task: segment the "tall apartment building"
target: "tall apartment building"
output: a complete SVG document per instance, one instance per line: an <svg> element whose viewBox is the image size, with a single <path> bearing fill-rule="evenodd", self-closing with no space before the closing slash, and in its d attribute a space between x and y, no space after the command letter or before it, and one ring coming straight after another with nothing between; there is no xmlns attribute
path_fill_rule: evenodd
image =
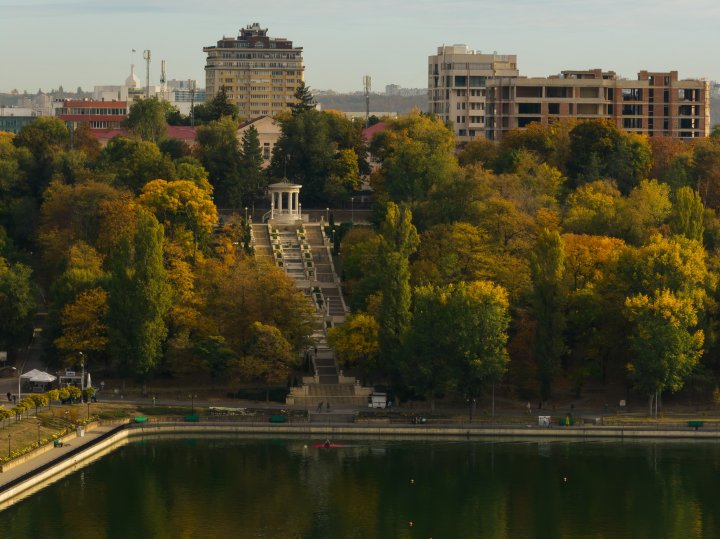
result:
<svg viewBox="0 0 720 539"><path fill-rule="evenodd" d="M238 106L240 115L249 118L265 115L273 116L295 101L294 93L304 78L304 67L302 55L302 47L293 47L293 42L285 38L274 38L267 35L268 30L261 28L257 22L240 30L240 34L237 38L225 37L214 46L203 47L203 51L208 54L205 68L206 76L206 96L212 99L224 86L230 100Z"/></svg>
<svg viewBox="0 0 720 539"><path fill-rule="evenodd" d="M487 82L487 115L486 138L500 141L506 131L524 127L533 122L545 124L555 120L572 119L608 119L626 131L652 136L663 136L685 139L709 136L710 126L710 84L703 80L679 80L677 71L665 72L640 71L637 80L620 79L615 72L594 69L583 71L564 71L559 75L545 78L499 77Z"/></svg>
<svg viewBox="0 0 720 539"><path fill-rule="evenodd" d="M439 46L436 55L428 56L428 111L436 115L444 121L452 123L458 140L462 142L484 136L486 116L486 84L489 79L496 77L505 77L512 78L518 76L516 55L483 54L479 51L472 50L465 45Z"/></svg>

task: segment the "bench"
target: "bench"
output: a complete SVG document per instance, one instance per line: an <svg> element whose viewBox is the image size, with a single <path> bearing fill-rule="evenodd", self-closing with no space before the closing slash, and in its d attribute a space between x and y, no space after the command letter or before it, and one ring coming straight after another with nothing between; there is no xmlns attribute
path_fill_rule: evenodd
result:
<svg viewBox="0 0 720 539"><path fill-rule="evenodd" d="M137 423L144 423L148 422L148 418L145 416L138 416L134 418L134 422Z"/></svg>
<svg viewBox="0 0 720 539"><path fill-rule="evenodd" d="M201 420L200 419L198 415L189 415L184 417L184 421L189 422L198 422Z"/></svg>
<svg viewBox="0 0 720 539"><path fill-rule="evenodd" d="M688 426L696 431L701 427L704 425L703 421L697 420L692 420L688 421Z"/></svg>
<svg viewBox="0 0 720 539"><path fill-rule="evenodd" d="M276 415L272 415L268 420L272 423L282 423L287 422L287 417L283 415L277 414Z"/></svg>

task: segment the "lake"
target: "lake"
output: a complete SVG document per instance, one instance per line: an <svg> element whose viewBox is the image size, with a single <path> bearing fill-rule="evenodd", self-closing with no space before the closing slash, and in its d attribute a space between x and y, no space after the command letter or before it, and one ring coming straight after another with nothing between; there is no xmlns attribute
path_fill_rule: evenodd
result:
<svg viewBox="0 0 720 539"><path fill-rule="evenodd" d="M378 439L336 438L337 448L314 447L323 440L299 438L289 439L200 437L189 439L137 439L1 512L0 533L1 538L97 539L106 538L482 538L654 539L663 538L720 538L720 442L532 441L498 439L475 441L430 440L425 442Z"/></svg>

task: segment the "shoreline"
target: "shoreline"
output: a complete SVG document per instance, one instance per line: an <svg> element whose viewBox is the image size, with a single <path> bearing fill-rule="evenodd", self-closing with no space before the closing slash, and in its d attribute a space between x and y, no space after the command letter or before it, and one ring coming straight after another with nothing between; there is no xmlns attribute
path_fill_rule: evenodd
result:
<svg viewBox="0 0 720 539"><path fill-rule="evenodd" d="M586 426L568 427L444 425L406 425L287 423L283 424L210 422L201 423L159 422L149 423L102 423L82 437L67 437L71 442L62 454L53 453L57 448L40 450L9 470L0 474L0 511L82 467L104 456L136 438L180 437L189 435L212 436L281 436L285 437L310 436L327 439L335 436L356 438L361 436L402 440L430 440L444 438L467 441L486 439L521 439L530 440L555 439L598 439L623 441L720 440L720 430L678 430L651 428Z"/></svg>

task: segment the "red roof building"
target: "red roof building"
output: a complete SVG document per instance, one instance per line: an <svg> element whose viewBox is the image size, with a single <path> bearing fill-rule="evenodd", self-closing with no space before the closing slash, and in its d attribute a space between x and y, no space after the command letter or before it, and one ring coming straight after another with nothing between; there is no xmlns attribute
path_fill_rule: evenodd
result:
<svg viewBox="0 0 720 539"><path fill-rule="evenodd" d="M79 125L87 125L92 129L96 129L119 128L122 122L128 117L129 107L127 101L73 101L67 100L55 104L55 115L68 124Z"/></svg>

